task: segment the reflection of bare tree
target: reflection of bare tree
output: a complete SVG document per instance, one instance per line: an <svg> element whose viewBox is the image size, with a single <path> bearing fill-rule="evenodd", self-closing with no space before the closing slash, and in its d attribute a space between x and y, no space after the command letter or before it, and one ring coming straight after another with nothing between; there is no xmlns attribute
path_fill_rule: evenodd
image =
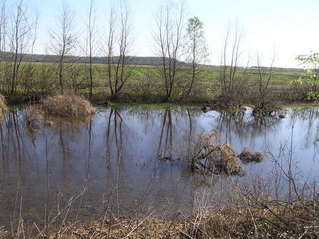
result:
<svg viewBox="0 0 319 239"><path fill-rule="evenodd" d="M92 146L92 118L89 123L88 134L88 151L87 168L87 180L89 180L90 174L90 164L92 152L91 153L92 149L91 150Z"/></svg>
<svg viewBox="0 0 319 239"><path fill-rule="evenodd" d="M123 138L122 134L123 128L123 119L118 111L114 109L111 109L108 118L107 128L106 137L107 150L106 155L107 153L107 158L110 159L111 157L111 153L112 145L111 143L115 141L117 159L120 160L122 159L123 149Z"/></svg>
<svg viewBox="0 0 319 239"><path fill-rule="evenodd" d="M173 130L172 117L172 113L170 109L166 109L168 110L165 110L162 121L162 124L160 138L158 149L158 155L162 158L170 158L172 157L173 139Z"/></svg>
<svg viewBox="0 0 319 239"><path fill-rule="evenodd" d="M311 124L315 120L319 118L319 108L292 108L291 110L290 117L292 118L296 118L302 120L312 121Z"/></svg>
<svg viewBox="0 0 319 239"><path fill-rule="evenodd" d="M241 127L242 125L242 118L240 113L240 115L236 115L226 112L220 112L219 116L217 120L218 124L218 131L221 132L225 132L225 142L231 144L231 136L232 128L234 128L238 130L238 135L241 135L243 127Z"/></svg>
<svg viewBox="0 0 319 239"><path fill-rule="evenodd" d="M12 116L13 125L14 130L14 134L16 138L16 142L17 144L15 149L15 152L19 153L17 154L18 158L16 159L21 160L21 144L22 144L20 140L21 138L22 140L21 133L19 125L17 118L17 115L15 111L11 116Z"/></svg>
<svg viewBox="0 0 319 239"><path fill-rule="evenodd" d="M236 134L240 138L246 138L248 134L253 138L259 135L261 135L274 129L280 122L279 118L271 117L253 117L248 113L238 112L234 113L228 112L220 112L217 121L217 128L219 132L224 132L225 136L225 142L231 144L232 142L232 135Z"/></svg>
<svg viewBox="0 0 319 239"><path fill-rule="evenodd" d="M251 117L248 125L249 125L255 129L255 130L260 131L264 130L268 130L275 127L280 121L280 119L276 117L268 116L264 116L266 117Z"/></svg>
<svg viewBox="0 0 319 239"><path fill-rule="evenodd" d="M107 205L105 205L105 215L107 215L107 211L109 210L113 211L112 208L113 207L111 198L115 197L115 206L114 204L118 216L120 213L120 185L121 173L122 175L121 169L124 168L123 161L123 133L122 135L123 129L123 119L121 116L120 112L115 109L111 109L108 118L107 130L106 135L106 143L107 149L106 153L107 161L106 159L107 164L107 168L111 169L111 159L116 159L115 163L117 171L113 171L116 173L115 178L115 183L114 187L111 191L110 199L107 201ZM113 157L112 153L116 154ZM111 151L115 149L115 152Z"/></svg>
<svg viewBox="0 0 319 239"><path fill-rule="evenodd" d="M319 159L319 158L318 154L319 155L318 149L319 151L319 127L317 127L317 130L314 142L313 143L313 149L314 153L313 151L314 158L312 159L317 160Z"/></svg>
<svg viewBox="0 0 319 239"><path fill-rule="evenodd" d="M45 165L46 171L46 191L45 208L45 223L44 230L46 234L47 236L48 234L48 230L49 230L48 226L49 220L49 203L50 199L49 186L49 169L48 152L48 139L46 134L45 137L45 155L46 167Z"/></svg>
<svg viewBox="0 0 319 239"><path fill-rule="evenodd" d="M8 161L5 159L17 159L20 163L23 155L22 151L23 149L23 137L21 133L21 123L20 123L18 114L14 112L8 114L4 122L0 125L1 145L2 158L4 162Z"/></svg>
<svg viewBox="0 0 319 239"><path fill-rule="evenodd" d="M60 189L57 193L56 200L56 213L60 215L61 209L62 207L63 209L63 204L65 201L65 197L64 192L66 192L70 191L70 188L68 188L69 184L69 177L71 176L69 173L71 161L70 161L72 158L67 147L66 142L69 142L68 139L65 139L66 135L68 132L64 130L64 124L61 120L60 122L59 120L58 125L56 125L58 133L58 144L60 148L61 152L62 162L61 176L62 184ZM58 227L58 221L56 221L56 227Z"/></svg>
<svg viewBox="0 0 319 239"><path fill-rule="evenodd" d="M294 108L296 109L291 109L290 117L292 121L295 120L305 121L306 123L306 130L304 139L305 145L305 147L310 147L310 145L313 145L314 155L314 159L316 159L318 148L319 150L319 120L318 122L319 116L319 109L317 108Z"/></svg>
<svg viewBox="0 0 319 239"><path fill-rule="evenodd" d="M67 152L69 151L66 148L65 142L64 141L64 137L63 130L62 121L60 125L59 123L59 144L61 149L63 162L65 163L65 161L68 157Z"/></svg>
<svg viewBox="0 0 319 239"><path fill-rule="evenodd" d="M4 163L6 159L17 160L16 169L17 174L16 175L16 188L15 192L14 201L12 201L13 205L13 210L11 216L13 220L17 219L17 221L12 221L12 226L19 228L23 220L22 216L23 202L23 186L25 177L24 172L25 172L24 167L25 167L23 158L26 154L23 147L23 138L21 134L21 122L19 122L19 117L17 112L9 113L5 123L6 123L6 127L7 133L6 131L7 142L3 156ZM1 138L5 141L4 137Z"/></svg>
<svg viewBox="0 0 319 239"><path fill-rule="evenodd" d="M287 176L288 180L288 187L289 185L288 191L289 189L288 195L288 199L290 203L292 200L292 190L293 190L297 193L296 185L294 179L293 164L293 159L294 139L294 135L295 121L294 119L291 127L290 146L289 151ZM299 199L300 201L300 198Z"/></svg>
<svg viewBox="0 0 319 239"><path fill-rule="evenodd" d="M92 119L90 119L88 126L87 132L88 134L88 153L87 157L86 174L84 180L84 185L83 185L87 192L91 191L90 190L89 186L90 188L91 171L91 167L92 149ZM80 197L80 200L78 209L75 217L77 221L77 217L78 219L80 209L84 203L84 197Z"/></svg>
<svg viewBox="0 0 319 239"><path fill-rule="evenodd" d="M187 108L186 112L187 110L187 113L189 121L189 128L188 143L188 148L187 152L191 152L192 140L192 130L193 132L192 127L193 129L192 121L192 117L190 112Z"/></svg>
<svg viewBox="0 0 319 239"><path fill-rule="evenodd" d="M6 160L5 159L5 144L4 139L5 141L4 137L2 124L0 124L0 133L1 147L1 151L2 161Z"/></svg>

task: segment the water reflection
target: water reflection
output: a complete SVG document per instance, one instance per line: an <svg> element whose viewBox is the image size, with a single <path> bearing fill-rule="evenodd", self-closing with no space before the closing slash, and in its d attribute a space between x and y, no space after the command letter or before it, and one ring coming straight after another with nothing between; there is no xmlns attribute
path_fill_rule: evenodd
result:
<svg viewBox="0 0 319 239"><path fill-rule="evenodd" d="M109 216L156 210L167 216L173 216L179 211L190 211L204 204L229 200L230 185L254 181L256 175L278 180L277 195L284 182L275 167L285 167L290 174L302 174L313 180L318 180L318 145L319 109L294 110L289 110L285 119L266 118L257 120L248 113L237 114L210 112L204 114L199 111L176 107L160 110L146 110L129 107L120 109L100 109L96 115L87 121L77 123L56 121L52 127L41 123L37 130L31 131L25 123L23 110L6 114L3 122L0 126L0 212L0 224L9 225L8 218L19 218L20 213L26 221L46 224L62 213L69 212L67 218L83 219ZM253 151L261 151L267 153L270 157L259 164L245 164L246 176L242 178L228 178L222 175L191 175L185 160L196 145L201 134L214 129L220 130L223 143L231 143L238 154L244 147L248 147ZM288 189L292 191L293 184ZM159 160L165 158L170 160Z"/></svg>

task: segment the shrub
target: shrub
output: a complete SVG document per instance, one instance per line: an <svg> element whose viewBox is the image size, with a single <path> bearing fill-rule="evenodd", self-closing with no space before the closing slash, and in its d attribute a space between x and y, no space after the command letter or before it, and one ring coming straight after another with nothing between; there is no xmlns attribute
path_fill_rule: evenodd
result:
<svg viewBox="0 0 319 239"><path fill-rule="evenodd" d="M303 95L304 99L305 100L310 101L319 102L319 73L318 69L319 57L319 53L311 53L313 54L302 56L300 56L296 59L298 60L304 65L306 69L304 73L296 80L292 83L293 87L293 89L299 93L299 95Z"/></svg>

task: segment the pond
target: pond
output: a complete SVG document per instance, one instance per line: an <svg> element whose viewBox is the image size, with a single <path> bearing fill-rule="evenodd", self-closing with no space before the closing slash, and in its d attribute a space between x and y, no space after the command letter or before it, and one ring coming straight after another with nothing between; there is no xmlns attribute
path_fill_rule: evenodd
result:
<svg viewBox="0 0 319 239"><path fill-rule="evenodd" d="M165 217L173 217L179 213L189 213L203 203L227 203L233 185L246 185L262 178L263 185L279 197L289 195L287 173L295 176L300 184L319 181L319 108L292 108L286 110L286 117L282 119L271 117L256 120L248 109L244 114L221 113L214 111L205 113L195 107L172 106L168 109L152 109L139 106L124 106L112 108L99 108L96 115L84 122L73 122L57 121L52 125L42 123L31 129L25 122L23 109L19 109L6 114L0 129L0 225L8 226L19 218L23 218L25 222L41 224L45 221L53 222L57 218L83 221L101 218L107 214L118 215L133 215L154 210L156 214ZM253 151L263 152L265 159L259 163L241 164L245 171L245 176L207 175L195 175L191 173L186 159L194 152L202 134L214 130L220 132L222 142L231 144L238 155L246 146ZM164 157L170 160L159 160Z"/></svg>

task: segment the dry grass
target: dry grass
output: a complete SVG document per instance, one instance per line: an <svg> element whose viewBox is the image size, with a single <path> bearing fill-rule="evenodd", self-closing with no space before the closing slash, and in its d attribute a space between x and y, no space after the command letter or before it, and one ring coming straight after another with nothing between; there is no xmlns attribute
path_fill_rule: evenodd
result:
<svg viewBox="0 0 319 239"><path fill-rule="evenodd" d="M7 110L8 112L8 107L7 107L5 98L4 96L0 94L0 115L1 119L3 115Z"/></svg>
<svg viewBox="0 0 319 239"><path fill-rule="evenodd" d="M89 238L93 239L106 238L112 239L123 238L137 239L152 238L156 239L169 238L184 238L179 236L186 230L184 223L179 222L166 220L162 220L154 218L143 218L139 220L135 219L119 219L115 221L110 224L109 223L101 227L101 222L95 222L88 225L76 227L71 227L67 229L63 238L73 239L84 238Z"/></svg>
<svg viewBox="0 0 319 239"><path fill-rule="evenodd" d="M8 238L9 234L8 231L7 231L2 227L0 227L0 239Z"/></svg>
<svg viewBox="0 0 319 239"><path fill-rule="evenodd" d="M87 122L91 115L95 113L95 109L90 102L79 96L73 95L57 95L55 96L51 96L41 101L40 104L30 105L26 107L24 116L25 120L29 133L34 134L36 130L40 129L42 125L51 127L57 124L60 128L64 123L71 122Z"/></svg>
<svg viewBox="0 0 319 239"><path fill-rule="evenodd" d="M243 163L247 163L254 162L258 163L262 161L264 158L263 154L259 152L253 153L250 149L246 148L244 148L243 152L238 155L240 156L238 156Z"/></svg>
<svg viewBox="0 0 319 239"><path fill-rule="evenodd" d="M33 129L37 129L39 127L39 123L43 120L42 112L39 106L35 105L28 105L30 106L26 107L25 114L25 118L27 126Z"/></svg>
<svg viewBox="0 0 319 239"><path fill-rule="evenodd" d="M244 170L239 162L239 158L243 164L254 162L257 163L261 162L264 158L263 154L259 152L253 153L246 147L241 154L237 155L233 149L232 145L228 144L221 144L220 134L216 131L211 131L213 132L203 134L200 139L200 142L195 151L195 155L192 156L191 163L191 169L195 172L209 173L220 174L222 173L229 176L235 175L240 176L244 176Z"/></svg>
<svg viewBox="0 0 319 239"><path fill-rule="evenodd" d="M71 118L76 118L80 117L80 118L89 116L95 113L95 109L91 104L90 102L83 98L77 95L57 95L53 96L50 96L43 100L42 100L41 104L41 108L44 113L50 116L56 117Z"/></svg>
<svg viewBox="0 0 319 239"><path fill-rule="evenodd" d="M285 204L281 206L279 202L276 202L275 205L268 206L257 203L252 206L240 208L232 207L221 208L218 210L211 211L202 219L200 224L193 233L189 232L192 238L241 238L239 239L249 238L253 239L258 238L318 238L319 234L318 221L318 211L315 211L312 206L304 207L299 207Z"/></svg>
<svg viewBox="0 0 319 239"><path fill-rule="evenodd" d="M217 174L223 173L227 175L243 175L244 171L238 162L238 158L233 149L231 145L227 144L222 144L220 140L220 134L216 131L206 134L202 135L200 141L199 150L197 150L196 154L192 157L191 161L192 167L191 165L193 171L205 172L209 172Z"/></svg>
<svg viewBox="0 0 319 239"><path fill-rule="evenodd" d="M236 207L235 205L213 209L207 209L199 221L197 215L186 217L182 217L178 220L168 220L160 219L150 216L144 218L134 219L123 218L105 222L97 221L84 225L77 225L67 226L58 234L53 233L51 238L78 239L95 239L104 238L115 239L119 238L134 239L144 239L148 238L157 239L171 239L175 238L184 239L235 238L237 239L280 238L284 239L297 238L318 238L319 234L318 217L318 201L307 204L304 202L300 205L289 204L289 205L278 202L270 204L267 206L257 203L248 207Z"/></svg>

